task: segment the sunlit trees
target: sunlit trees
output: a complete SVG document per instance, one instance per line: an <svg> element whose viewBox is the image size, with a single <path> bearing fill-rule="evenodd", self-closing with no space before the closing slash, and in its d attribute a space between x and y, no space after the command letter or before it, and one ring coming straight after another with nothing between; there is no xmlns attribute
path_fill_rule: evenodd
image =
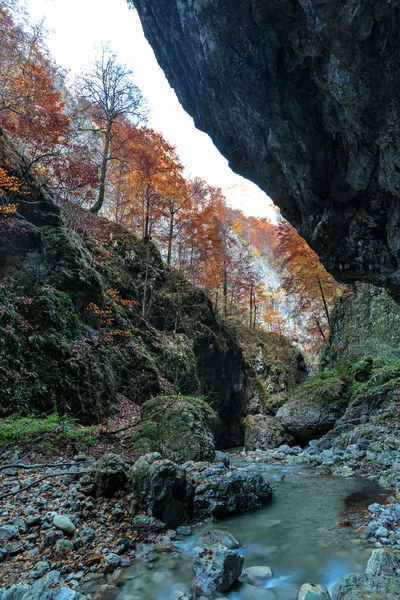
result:
<svg viewBox="0 0 400 600"><path fill-rule="evenodd" d="M101 54L93 63L90 69L83 74L80 81L82 105L84 112L91 118L94 130L101 136L102 146L101 162L99 166L99 183L97 200L90 210L95 213L99 212L103 206L104 202L108 169L109 163L124 144L129 138L116 134L115 125L122 119L128 119L136 125L144 121L146 114L144 99L139 89L133 81L133 73L125 66L119 63L118 58L107 46L103 46Z"/></svg>
<svg viewBox="0 0 400 600"><path fill-rule="evenodd" d="M343 289L324 268L314 251L309 247L305 241L289 223L285 221L279 224L279 241L277 249L284 270L283 285L286 291L296 296L296 303L293 310L295 316L303 320L307 325L310 335L319 336L324 340L327 336L330 323L330 314L336 297Z"/></svg>

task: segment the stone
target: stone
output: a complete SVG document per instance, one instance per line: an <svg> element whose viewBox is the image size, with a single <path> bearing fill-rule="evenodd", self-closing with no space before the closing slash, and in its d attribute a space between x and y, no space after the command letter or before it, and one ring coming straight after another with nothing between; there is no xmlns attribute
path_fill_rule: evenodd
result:
<svg viewBox="0 0 400 600"><path fill-rule="evenodd" d="M74 547L74 544L70 541L66 539L61 539L57 541L56 546L56 552L62 555L67 554L73 551Z"/></svg>
<svg viewBox="0 0 400 600"><path fill-rule="evenodd" d="M326 268L341 282L363 281L390 288L395 295L399 289L399 209L400 179L396 159L400 152L396 126L399 112L397 80L394 86L392 74L400 54L399 15L393 11L393 2L359 4L359 0L315 2L311 0L293 0L289 16L286 2L263 2L244 4L239 0L196 2L190 11L185 1L131 0L137 9L147 38L179 100L201 130L207 132L235 171L253 181L271 197L292 224L319 255Z"/></svg>
<svg viewBox="0 0 400 600"><path fill-rule="evenodd" d="M319 584L306 583L301 586L298 597L298 600L330 600L330 596L328 590L323 586Z"/></svg>
<svg viewBox="0 0 400 600"><path fill-rule="evenodd" d="M30 575L31 579L38 579L42 577L49 571L50 571L50 565L48 562L44 561L39 561L35 566Z"/></svg>
<svg viewBox="0 0 400 600"><path fill-rule="evenodd" d="M209 517L221 518L231 514L244 512L255 509L269 502L272 497L272 489L270 485L260 474L252 472L245 472L235 468L225 468L221 463L215 464L189 462L184 465L187 478L193 488L192 505L193 518L200 520Z"/></svg>
<svg viewBox="0 0 400 600"><path fill-rule="evenodd" d="M215 452L214 461L216 463L221 462L225 467L229 467L230 465L230 459L228 454L224 452L218 450Z"/></svg>
<svg viewBox="0 0 400 600"><path fill-rule="evenodd" d="M244 439L245 449L249 451L258 449L263 450L270 448L276 448L290 441L291 437L285 430L281 424L276 418L270 416L259 414L254 415L248 415L245 420L245 435Z"/></svg>
<svg viewBox="0 0 400 600"><path fill-rule="evenodd" d="M95 492L96 495L104 497L112 497L117 493L123 490L128 483L129 479L128 470L129 472L129 467L122 457L112 453L110 453L105 455L93 465L94 472Z"/></svg>
<svg viewBox="0 0 400 600"><path fill-rule="evenodd" d="M12 556L16 555L24 551L24 546L22 542L18 541L13 541L5 544L4 548L5 548L6 552Z"/></svg>
<svg viewBox="0 0 400 600"><path fill-rule="evenodd" d="M182 536L190 536L192 532L192 530L190 526L188 525L182 525L177 528L177 534L181 535Z"/></svg>
<svg viewBox="0 0 400 600"><path fill-rule="evenodd" d="M272 569L268 566L253 566L247 568L243 570L241 576L239 577L239 581L256 587L264 587L267 580L272 577Z"/></svg>
<svg viewBox="0 0 400 600"><path fill-rule="evenodd" d="M179 466L168 460L162 459L160 454L154 453L142 456L135 464L132 469L131 478L132 487L139 506L171 528L175 528L187 519L187 502L190 495L190 485L187 484L185 472Z"/></svg>
<svg viewBox="0 0 400 600"><path fill-rule="evenodd" d="M399 568L399 563L395 556L383 549L374 549L365 569L365 575L378 576L397 577L397 571Z"/></svg>
<svg viewBox="0 0 400 600"><path fill-rule="evenodd" d="M76 529L75 525L74 525L68 517L63 515L55 515L53 519L53 526L60 530L65 534L69 536L71 536L75 533Z"/></svg>
<svg viewBox="0 0 400 600"><path fill-rule="evenodd" d="M18 529L16 526L7 524L9 525L4 525L0 527L0 540L3 541L8 541L14 539L18 534Z"/></svg>
<svg viewBox="0 0 400 600"><path fill-rule="evenodd" d="M112 573L120 564L121 559L120 556L114 553L108 553L110 554L106 555L103 569L104 573L109 574L107 573Z"/></svg>
<svg viewBox="0 0 400 600"><path fill-rule="evenodd" d="M220 544L224 546L229 549L238 549L240 546L240 542L231 534L227 531L218 529L213 529L206 532L202 533L196 541L196 546L203 547L212 547L216 545Z"/></svg>
<svg viewBox="0 0 400 600"><path fill-rule="evenodd" d="M210 596L217 592L226 592L239 577L242 571L244 560L242 556L220 544L210 548L202 548L196 547L193 552L194 556L192 566L195 576L192 587L196 596Z"/></svg>
<svg viewBox="0 0 400 600"><path fill-rule="evenodd" d="M162 531L166 529L166 525L161 521L153 517L150 517L146 515L138 515L133 518L131 524L133 530L142 533L157 533Z"/></svg>

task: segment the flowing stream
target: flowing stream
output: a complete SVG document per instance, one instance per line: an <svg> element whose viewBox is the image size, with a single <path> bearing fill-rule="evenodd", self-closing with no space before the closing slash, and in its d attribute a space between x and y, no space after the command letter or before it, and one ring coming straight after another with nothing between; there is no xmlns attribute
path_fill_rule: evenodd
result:
<svg viewBox="0 0 400 600"><path fill-rule="evenodd" d="M137 560L125 573L126 580L116 600L168 600L174 597L173 592L178 590L188 594L193 577L189 553L200 533L211 528L226 529L242 543L239 551L245 558L245 566L268 565L272 570L273 576L262 590L246 584L238 584L223 596L235 600L296 600L299 587L304 583L321 583L331 590L334 584L344 575L351 572L362 572L372 551L371 545L359 539L351 528L337 525L347 520L347 516L367 507L374 502L382 502L389 493L375 482L358 478L346 478L323 476L308 468L299 466L283 467L261 463L249 464L236 459L233 463L240 468L256 470L264 475L275 489L272 502L259 510L221 520L213 524L207 523L193 531L191 536L173 540L183 554L151 555L149 561Z"/></svg>

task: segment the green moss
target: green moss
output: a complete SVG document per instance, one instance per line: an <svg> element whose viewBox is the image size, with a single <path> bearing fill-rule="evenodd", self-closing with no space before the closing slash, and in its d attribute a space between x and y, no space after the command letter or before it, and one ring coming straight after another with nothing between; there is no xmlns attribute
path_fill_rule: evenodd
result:
<svg viewBox="0 0 400 600"><path fill-rule="evenodd" d="M351 400L353 404L358 404L364 401L369 396L377 394L381 395L396 390L400 387L400 360L393 360L381 367L377 368L373 368L369 380L362 384L354 385L353 387Z"/></svg>

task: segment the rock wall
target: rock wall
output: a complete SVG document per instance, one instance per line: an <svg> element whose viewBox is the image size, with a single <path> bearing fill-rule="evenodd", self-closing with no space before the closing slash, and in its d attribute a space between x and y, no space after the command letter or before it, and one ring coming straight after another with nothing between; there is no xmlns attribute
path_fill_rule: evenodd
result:
<svg viewBox="0 0 400 600"><path fill-rule="evenodd" d="M258 184L280 207L283 214L318 253L328 270L340 281L348 282L356 280L389 286L394 294L400 293L400 211L399 207L400 179L399 133L400 129L400 35L400 0L286 0L230 0L170 0L129 0L138 10L145 33L160 63L184 108L193 116L197 127L209 133L234 170Z"/></svg>
<svg viewBox="0 0 400 600"><path fill-rule="evenodd" d="M400 308L397 304L384 289L362 284L355 287L355 293L349 293L338 299L331 317L331 328L330 339L324 350L322 361L322 367L327 368L338 365L353 367L358 361L367 360L383 363L400 358Z"/></svg>

